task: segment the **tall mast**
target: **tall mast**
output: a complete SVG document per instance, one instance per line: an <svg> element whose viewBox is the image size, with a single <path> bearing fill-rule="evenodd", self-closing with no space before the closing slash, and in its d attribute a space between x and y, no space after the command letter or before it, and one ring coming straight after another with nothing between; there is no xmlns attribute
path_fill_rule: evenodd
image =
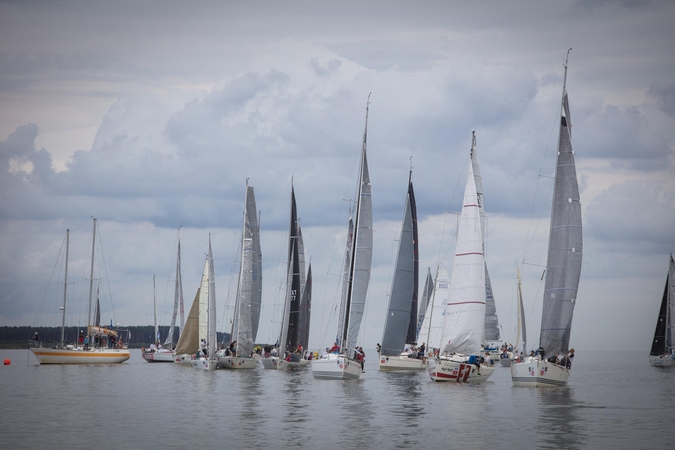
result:
<svg viewBox="0 0 675 450"><path fill-rule="evenodd" d="M66 247L65 264L64 287L63 304L62 311L63 309L62 318L61 341L61 348L65 347L64 346L65 322L66 309L67 279L68 268L69 246L69 229L67 229L66 236Z"/></svg>
<svg viewBox="0 0 675 450"><path fill-rule="evenodd" d="M157 313L156 292L155 275L153 275L153 296L154 324L154 334L153 341L155 342L159 342L159 334L157 318Z"/></svg>
<svg viewBox="0 0 675 450"><path fill-rule="evenodd" d="M91 324L91 313L93 290L93 284L94 262L95 247L96 233L96 225L97 219L93 217L93 231L92 246L91 261L90 278L89 301L88 309L87 330L87 337L89 337L89 327Z"/></svg>

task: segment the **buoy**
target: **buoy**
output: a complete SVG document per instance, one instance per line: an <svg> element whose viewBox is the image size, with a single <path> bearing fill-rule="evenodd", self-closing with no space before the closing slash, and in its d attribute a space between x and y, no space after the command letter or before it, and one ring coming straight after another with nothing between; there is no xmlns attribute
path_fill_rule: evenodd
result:
<svg viewBox="0 0 675 450"><path fill-rule="evenodd" d="M4 361L4 365L10 365L11 363L10 359L5 359Z"/></svg>

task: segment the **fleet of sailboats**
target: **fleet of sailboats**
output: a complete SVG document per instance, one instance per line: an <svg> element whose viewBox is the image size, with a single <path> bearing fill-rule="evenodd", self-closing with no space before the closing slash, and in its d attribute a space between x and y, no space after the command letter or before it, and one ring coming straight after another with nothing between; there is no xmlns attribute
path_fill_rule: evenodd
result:
<svg viewBox="0 0 675 450"><path fill-rule="evenodd" d="M567 59L566 57L561 108L561 114L549 236L544 297L542 311L542 321L539 341L540 346L535 356L527 356L523 362L511 364L512 383L517 386L566 386L569 380L571 363L568 355L573 313L576 302L582 262L582 228L581 209L574 154L571 142L571 130L572 126L566 86L567 74ZM552 357L566 358L563 364L547 360Z"/></svg>
<svg viewBox="0 0 675 450"><path fill-rule="evenodd" d="M649 363L654 366L661 367L670 367L675 366L675 264L672 252L669 258L669 267L664 292L661 303L655 331L649 358Z"/></svg>
<svg viewBox="0 0 675 450"><path fill-rule="evenodd" d="M349 220L342 286L342 293L336 341L332 347L336 350L312 362L312 373L315 378L326 379L359 379L362 371L361 363L355 359L360 326L364 310L371 270L373 243L371 187L367 159L367 135L369 95L366 110L366 122L362 146L360 167L356 198L356 207L354 211L354 217Z"/></svg>

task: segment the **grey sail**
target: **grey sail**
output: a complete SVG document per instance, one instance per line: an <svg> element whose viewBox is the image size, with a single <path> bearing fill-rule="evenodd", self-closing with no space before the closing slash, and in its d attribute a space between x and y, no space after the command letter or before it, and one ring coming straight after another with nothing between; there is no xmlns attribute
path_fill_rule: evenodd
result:
<svg viewBox="0 0 675 450"><path fill-rule="evenodd" d="M571 120L566 89L563 88L562 108L550 225L546 275L540 338L540 344L544 349L547 357L556 353L568 353L573 313L576 302L582 264L582 224L581 209L574 154L571 142Z"/></svg>
<svg viewBox="0 0 675 450"><path fill-rule="evenodd" d="M308 348L308 343L310 328L311 311L312 289L312 283L311 262L310 262L303 290L300 313L300 323L298 333L298 340L305 350Z"/></svg>
<svg viewBox="0 0 675 450"><path fill-rule="evenodd" d="M288 306L288 319L286 339L281 341L280 350L288 350L292 352L296 350L299 342L298 337L300 322L301 284L301 280L298 231L297 210L294 188L292 186L291 197L291 209L289 231L287 279L286 303Z"/></svg>
<svg viewBox="0 0 675 450"><path fill-rule="evenodd" d="M386 316L380 352L382 356L392 356L401 354L405 349L410 324L417 328L416 320L411 320L411 314L417 319L416 253L416 238L413 227L413 217L414 199L411 195L413 182L409 182L409 187L399 242L396 264L389 299L389 303ZM417 337L413 335L413 341Z"/></svg>
<svg viewBox="0 0 675 450"><path fill-rule="evenodd" d="M252 247L251 286L251 304L250 302L251 315L250 319L251 325L251 339L254 343L257 335L261 310L262 294L262 256L260 242L260 226L257 214L255 197L252 186L250 189L250 195L247 195L246 213L249 217L249 225L251 229Z"/></svg>
<svg viewBox="0 0 675 450"><path fill-rule="evenodd" d="M373 243L371 186L366 153L366 146L367 130L364 134L361 163L361 167L357 198L356 215L354 223L355 233L353 247L350 282L350 286L346 308L348 320L343 347L345 351L349 351L356 346L365 305L371 270Z"/></svg>
<svg viewBox="0 0 675 450"><path fill-rule="evenodd" d="M259 248L254 244L258 237L256 206L253 187L246 185L246 209L244 213L244 222L242 232L242 244L241 261L235 309L235 320L233 324L232 339L237 342L236 352L238 356L249 356L253 350L253 325L252 321L253 305L259 292L257 284L259 267L258 262Z"/></svg>
<svg viewBox="0 0 675 450"><path fill-rule="evenodd" d="M487 266L487 262L485 262L485 297L486 303L485 326L484 340L499 340L500 336L499 325L496 307ZM484 208L484 198L482 188L482 178L476 150L476 139L474 131L472 137L471 160L473 169L480 214L481 231L483 242L483 250L485 254L485 220L486 216Z"/></svg>
<svg viewBox="0 0 675 450"><path fill-rule="evenodd" d="M343 271L342 288L338 326L336 338L336 343L341 346L342 342L341 337L343 335L343 331L346 327L347 307L347 299L348 299L350 283L349 282L352 257L354 233L354 227L353 218L349 218L346 247L345 252L345 258Z"/></svg>
<svg viewBox="0 0 675 450"><path fill-rule="evenodd" d="M418 309L417 330L417 344L422 342L419 338L420 330L421 330L425 315L427 309L434 290L434 282L430 270L429 266L422 295L419 301Z"/></svg>

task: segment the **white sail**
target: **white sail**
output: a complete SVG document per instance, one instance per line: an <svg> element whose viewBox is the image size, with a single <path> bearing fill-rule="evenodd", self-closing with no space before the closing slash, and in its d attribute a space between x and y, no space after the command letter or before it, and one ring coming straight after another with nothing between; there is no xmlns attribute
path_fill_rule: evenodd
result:
<svg viewBox="0 0 675 450"><path fill-rule="evenodd" d="M209 284L208 280L209 266L208 256L205 260L200 289L199 290L199 309L198 307L199 316L198 325L199 323L198 332L199 342L208 340L208 319L209 297Z"/></svg>
<svg viewBox="0 0 675 450"><path fill-rule="evenodd" d="M431 297L428 303L418 338L418 343L424 343L427 349L433 348L440 349L445 313L445 309L448 300L449 286L449 278L446 270L440 269L437 272L436 279Z"/></svg>
<svg viewBox="0 0 675 450"><path fill-rule="evenodd" d="M213 259L210 235L209 238L208 263L208 341L207 339L209 357L211 360L214 356L217 345L216 313L216 304L215 279Z"/></svg>
<svg viewBox="0 0 675 450"><path fill-rule="evenodd" d="M479 204L476 191L472 165L470 164L466 185L461 216L459 225L453 269L450 281L448 303L445 309L445 319L441 341L443 354L453 353L471 354L480 351L484 334L485 322L485 272L482 241Z"/></svg>
<svg viewBox="0 0 675 450"><path fill-rule="evenodd" d="M173 347L173 339L177 316L180 309L180 327L179 332L182 333L184 324L183 297L181 271L180 248L180 240L178 238L175 288L174 297L174 305L171 322L168 334L164 346Z"/></svg>

